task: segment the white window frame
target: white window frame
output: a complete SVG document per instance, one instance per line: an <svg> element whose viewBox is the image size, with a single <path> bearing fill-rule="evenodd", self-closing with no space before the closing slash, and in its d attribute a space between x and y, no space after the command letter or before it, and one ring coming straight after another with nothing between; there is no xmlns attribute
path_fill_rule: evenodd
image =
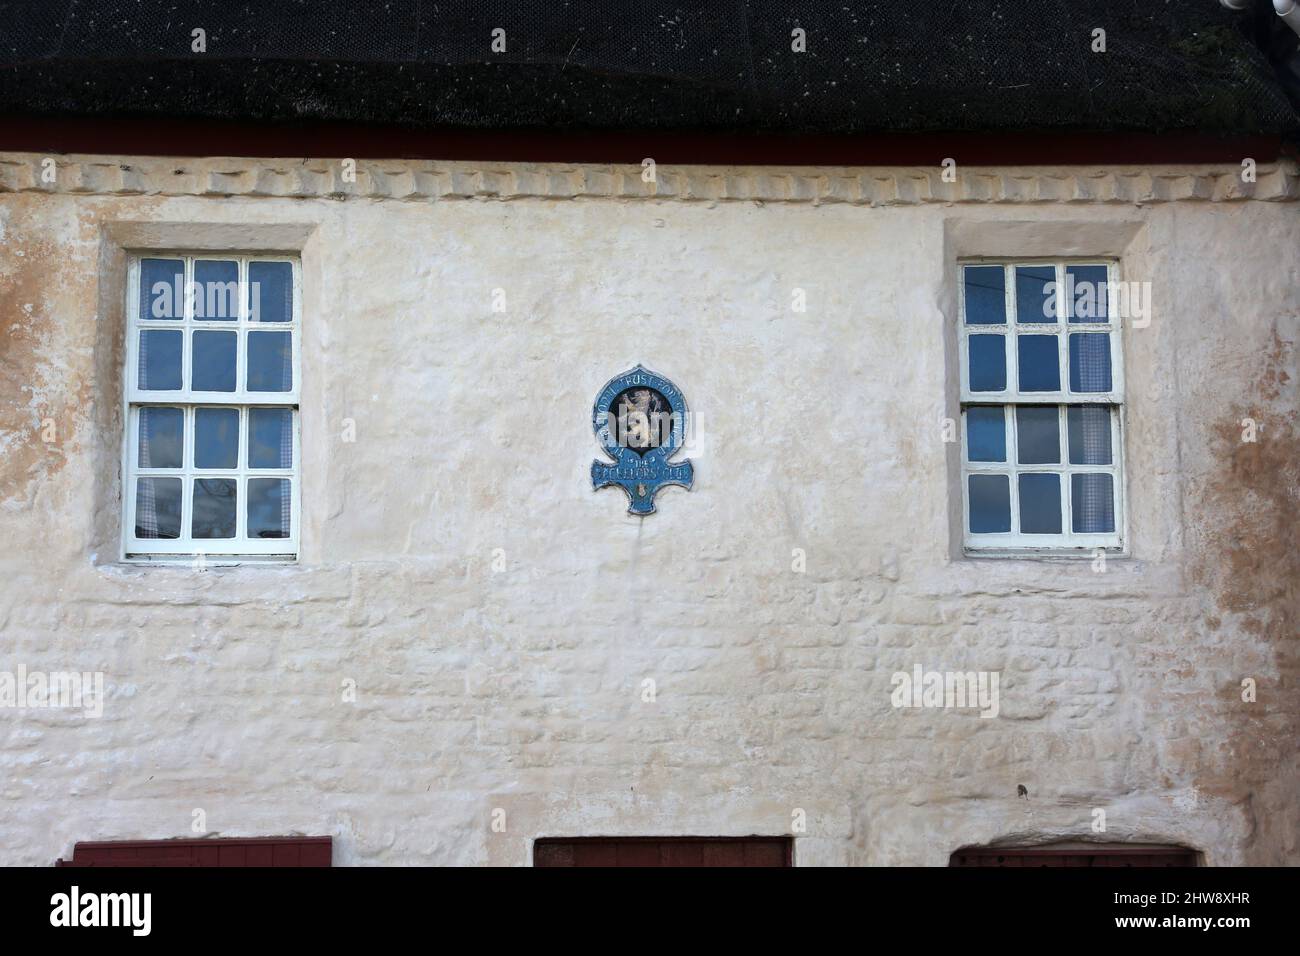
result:
<svg viewBox="0 0 1300 956"><path fill-rule="evenodd" d="M129 561L175 561L210 556L224 561L255 560L294 561L298 557L301 520L301 423L300 419L302 294L301 263L297 257L208 251L150 250L130 253L126 289L127 343L123 395L124 436L122 465L123 485L122 558ZM240 294L237 320L207 320L194 317L194 304L189 295L183 296L184 314L180 319L143 319L139 316L141 263L145 259L180 259L184 261L183 288L188 290L197 260L237 261ZM137 477L173 477L182 479L181 538L173 539L135 537ZM185 432L182 467L167 469L138 467L140 407L182 408ZM193 391L191 387L192 333L203 329L237 333L235 392ZM226 539L191 538L192 488L195 478L231 478L237 482L236 537ZM291 409L293 460L292 468L254 469L247 467L249 410L260 407ZM290 333L292 390L283 392L250 391L246 389L247 336L250 331ZM236 469L195 468L194 461L196 408L233 408L239 412L240 434ZM168 391L146 390L138 388L139 343L141 330L182 330L182 389ZM291 265L293 308L290 322L252 322L247 294L249 266L251 262L283 262ZM247 482L259 478L290 479L290 536L273 539L247 538Z"/></svg>
<svg viewBox="0 0 1300 956"><path fill-rule="evenodd" d="M1018 323L1015 280L1017 266L1054 266L1057 290L1064 290L1068 266L1105 266L1110 289L1119 279L1116 261L1091 258L965 258L958 262L959 309L958 332L961 419L960 426L962 533L965 553L976 555L1062 554L1124 553L1126 520L1123 455L1124 375L1122 356L1122 318L1108 309L1107 323L1068 321L1066 296L1057 294L1055 322L1024 324ZM1058 474L1061 485L1061 534L1026 534L1019 532L1019 476L1023 474ZM1069 464L1068 406L1103 405L1110 409L1111 464L1107 465ZM1072 392L1069 379L1069 334L1104 331L1110 334L1111 390L1107 392ZM1115 530L1111 533L1076 533L1072 531L1072 476L1076 474L1109 474L1112 479ZM1055 464L1019 464L1016 407L1020 405L1055 406L1058 411L1059 462ZM1018 336L1022 334L1057 334L1060 389L1056 391L1020 392L1018 385ZM1003 266L1006 324L966 325L965 272L967 266ZM971 533L969 478L973 475L1004 475L1008 476L1011 523L1009 532ZM1006 381L1004 390L972 392L969 387L969 337L973 334L1002 334L1005 338ZM1007 460L1000 462L970 462L966 416L970 407L1002 407Z"/></svg>

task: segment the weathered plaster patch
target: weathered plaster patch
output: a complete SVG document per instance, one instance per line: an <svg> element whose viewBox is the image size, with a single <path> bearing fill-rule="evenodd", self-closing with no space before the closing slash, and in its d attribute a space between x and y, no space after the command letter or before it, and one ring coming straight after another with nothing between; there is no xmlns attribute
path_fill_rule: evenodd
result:
<svg viewBox="0 0 1300 956"><path fill-rule="evenodd" d="M27 201L0 206L4 237L4 255L0 257L0 503L7 507L31 503L38 486L54 478L77 449L76 434L91 399L93 384L83 370L76 367L78 358L61 325L60 309L96 283L94 273L78 268L69 248L49 239L48 223L41 223L45 206L39 198L29 196Z"/></svg>
<svg viewBox="0 0 1300 956"><path fill-rule="evenodd" d="M1253 379L1231 390L1236 397L1214 414L1210 430L1213 471L1194 487L1195 561L1190 569L1194 581L1213 603L1215 613L1206 623L1216 631L1227 618L1235 621L1244 639L1232 656L1221 693L1221 705L1229 729L1222 742L1206 752L1200 782L1207 791L1223 794L1247 792L1243 807L1257 830L1250 835L1261 860L1279 864L1296 848L1298 836L1288 805L1300 776L1295 757L1300 735L1300 713L1294 705L1300 685L1300 432L1297 428L1295 318L1276 322L1255 362ZM1244 678L1255 682L1257 699L1254 703L1242 699ZM1292 700L1292 706L1265 706Z"/></svg>

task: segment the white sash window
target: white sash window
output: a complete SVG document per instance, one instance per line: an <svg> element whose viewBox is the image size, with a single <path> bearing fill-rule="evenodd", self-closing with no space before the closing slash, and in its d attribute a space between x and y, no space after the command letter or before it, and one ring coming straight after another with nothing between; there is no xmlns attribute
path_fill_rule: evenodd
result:
<svg viewBox="0 0 1300 956"><path fill-rule="evenodd" d="M1115 264L1104 262L963 262L960 330L964 541L967 551L1088 551L1123 548L1122 414L1123 378L1119 316L1114 314Z"/></svg>
<svg viewBox="0 0 1300 956"><path fill-rule="evenodd" d="M127 557L218 555L296 557L299 534L300 269L297 260L262 256L144 254L131 259L128 286L127 366L125 371L124 550Z"/></svg>

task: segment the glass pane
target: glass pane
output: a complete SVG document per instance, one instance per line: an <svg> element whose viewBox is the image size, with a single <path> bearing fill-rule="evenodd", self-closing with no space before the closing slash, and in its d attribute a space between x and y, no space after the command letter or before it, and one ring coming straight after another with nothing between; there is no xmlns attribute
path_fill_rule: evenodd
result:
<svg viewBox="0 0 1300 956"><path fill-rule="evenodd" d="M1069 460L1071 464L1106 465L1112 463L1111 430L1111 409L1106 406L1070 406L1067 411L1067 424L1069 436Z"/></svg>
<svg viewBox="0 0 1300 956"><path fill-rule="evenodd" d="M1001 462L1006 460L1005 414L1002 406L996 407L970 407L966 413L967 443L968 460L976 462Z"/></svg>
<svg viewBox="0 0 1300 956"><path fill-rule="evenodd" d="M198 408L195 412L195 446L194 459L196 468L233 469L238 467L239 429L239 413L237 409L223 408Z"/></svg>
<svg viewBox="0 0 1300 956"><path fill-rule="evenodd" d="M253 538L288 538L290 533L291 505L290 481L286 479L270 478L253 478L248 481L248 537Z"/></svg>
<svg viewBox="0 0 1300 956"><path fill-rule="evenodd" d="M238 319L238 263L231 261L196 260L194 266L195 295L194 318L204 320L216 320L233 321Z"/></svg>
<svg viewBox="0 0 1300 956"><path fill-rule="evenodd" d="M194 538L234 538L236 530L236 479L218 478L195 478L193 488L193 514L192 521Z"/></svg>
<svg viewBox="0 0 1300 956"><path fill-rule="evenodd" d="M139 412L138 466L142 468L179 468L183 466L183 418L183 409L163 407L142 407Z"/></svg>
<svg viewBox="0 0 1300 956"><path fill-rule="evenodd" d="M1003 266L968 266L964 268L965 319L967 324L1006 324L1005 294L1005 274Z"/></svg>
<svg viewBox="0 0 1300 956"><path fill-rule="evenodd" d="M1003 391L1006 387L1005 335L971 335L968 340L969 370L970 391Z"/></svg>
<svg viewBox="0 0 1300 956"><path fill-rule="evenodd" d="M1056 474L1020 474L1019 478L1020 520L1020 531L1024 534L1060 534L1062 529L1060 476Z"/></svg>
<svg viewBox="0 0 1300 956"><path fill-rule="evenodd" d="M292 305L292 265L286 262L250 262L249 269L250 322L290 322L293 316Z"/></svg>
<svg viewBox="0 0 1300 956"><path fill-rule="evenodd" d="M1017 266L1016 271L1016 299L1017 321L1021 323L1055 323L1057 319L1055 313L1056 296L1051 294L1055 283L1055 266Z"/></svg>
<svg viewBox="0 0 1300 956"><path fill-rule="evenodd" d="M248 468L291 468L293 464L292 410L283 408L251 408L250 413Z"/></svg>
<svg viewBox="0 0 1300 956"><path fill-rule="evenodd" d="M291 339L289 332L248 332L248 361L247 386L250 391L286 392L292 390Z"/></svg>
<svg viewBox="0 0 1300 956"><path fill-rule="evenodd" d="M970 515L970 532L974 534L987 533L1001 533L1010 531L1010 504L1008 475L969 475L968 480Z"/></svg>
<svg viewBox="0 0 1300 956"><path fill-rule="evenodd" d="M135 538L173 539L180 538L182 482L180 478L142 477L136 481Z"/></svg>
<svg viewBox="0 0 1300 956"><path fill-rule="evenodd" d="M1112 386L1110 351L1110 334L1105 332L1091 333L1077 333L1069 336L1070 388L1075 392L1109 392Z"/></svg>
<svg viewBox="0 0 1300 956"><path fill-rule="evenodd" d="M1017 430L1017 457L1020 464L1055 464L1060 462L1059 412L1057 406L1016 406Z"/></svg>
<svg viewBox="0 0 1300 956"><path fill-rule="evenodd" d="M210 331L195 331L193 335L191 387L194 391L234 392L236 387L236 360L237 336L236 332Z"/></svg>
<svg viewBox="0 0 1300 956"><path fill-rule="evenodd" d="M1090 322L1101 323L1108 322L1107 295L1107 285L1108 271L1105 266L1067 266L1066 273L1067 294L1066 298L1069 322Z"/></svg>
<svg viewBox="0 0 1300 956"><path fill-rule="evenodd" d="M138 363L138 388L159 391L178 390L182 388L181 366L182 362L183 334L180 330L144 330L140 332Z"/></svg>
<svg viewBox="0 0 1300 956"><path fill-rule="evenodd" d="M1023 392L1060 391L1058 335L1021 335L1017 337L1018 351L1019 390Z"/></svg>
<svg viewBox="0 0 1300 956"><path fill-rule="evenodd" d="M184 302L184 260L158 259L141 259L139 291L139 317L146 320L159 319L182 319Z"/></svg>
<svg viewBox="0 0 1300 956"><path fill-rule="evenodd" d="M1112 476L1108 474L1074 474L1072 478L1072 526L1075 533L1113 533L1115 529Z"/></svg>

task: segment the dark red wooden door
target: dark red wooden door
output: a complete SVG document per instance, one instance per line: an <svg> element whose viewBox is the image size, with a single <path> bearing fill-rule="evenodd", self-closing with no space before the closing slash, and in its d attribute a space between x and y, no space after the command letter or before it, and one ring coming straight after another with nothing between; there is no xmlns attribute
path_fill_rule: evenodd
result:
<svg viewBox="0 0 1300 956"><path fill-rule="evenodd" d="M332 862L332 837L270 837L266 838L227 838L92 842L76 843L72 860L58 860L55 866L64 867L330 867Z"/></svg>
<svg viewBox="0 0 1300 956"><path fill-rule="evenodd" d="M595 837L591 838L549 838L537 840L534 845L534 866L543 867L792 867L792 839L787 837L747 837L737 838L715 837Z"/></svg>
<svg viewBox="0 0 1300 956"><path fill-rule="evenodd" d="M973 867L1191 867L1197 864L1195 851L1180 847L1145 846L1129 847L1111 847L1095 845L1074 845L1067 847L997 848L976 848L961 850L953 854L949 866Z"/></svg>

